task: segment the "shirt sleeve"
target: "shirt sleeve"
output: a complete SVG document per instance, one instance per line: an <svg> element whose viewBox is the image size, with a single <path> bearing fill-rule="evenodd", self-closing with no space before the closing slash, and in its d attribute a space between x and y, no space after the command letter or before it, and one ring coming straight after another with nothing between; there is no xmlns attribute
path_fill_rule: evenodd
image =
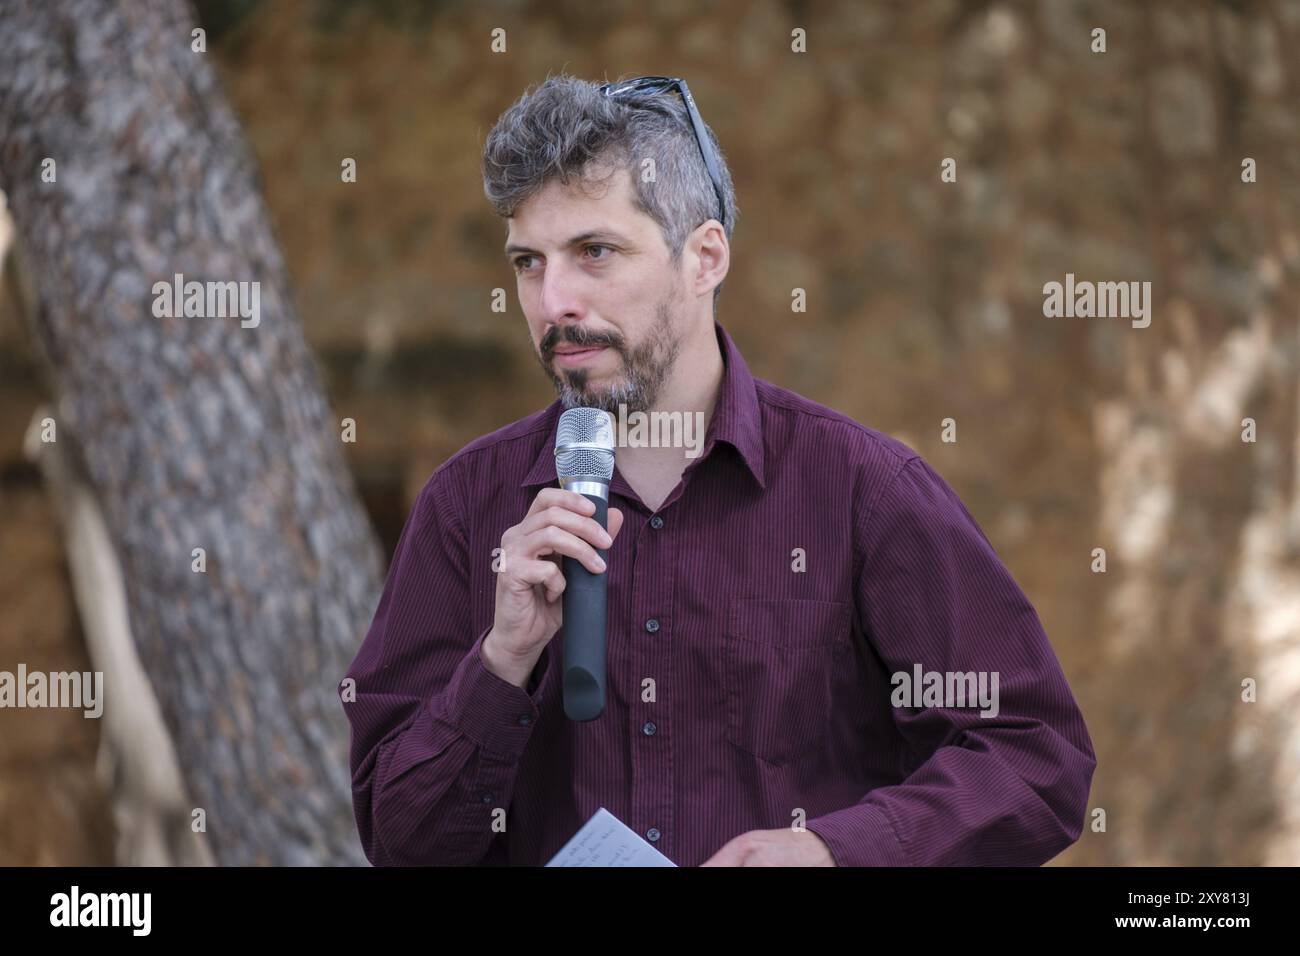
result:
<svg viewBox="0 0 1300 956"><path fill-rule="evenodd" d="M871 789L855 805L807 821L807 828L823 839L838 865L1040 865L1079 839L1096 759L1085 723L1036 613L954 491L923 459L915 456L902 464L861 520L857 534L865 556L854 596L864 631L891 677L905 673L914 685L917 671L961 675L983 675L993 706L951 698L902 701L903 680L891 683L894 723L912 751L911 771L899 784Z"/></svg>
<svg viewBox="0 0 1300 956"><path fill-rule="evenodd" d="M528 682L531 694L489 671L479 653L489 627L471 631L470 556L464 527L453 508L450 476L445 465L424 486L402 531L371 626L341 686L343 705L352 730L350 758L354 812L364 853L373 865L476 865L503 854L506 835L490 826L493 815L483 813L484 803L508 811L518 766L539 714L536 686L551 658L547 647Z"/></svg>

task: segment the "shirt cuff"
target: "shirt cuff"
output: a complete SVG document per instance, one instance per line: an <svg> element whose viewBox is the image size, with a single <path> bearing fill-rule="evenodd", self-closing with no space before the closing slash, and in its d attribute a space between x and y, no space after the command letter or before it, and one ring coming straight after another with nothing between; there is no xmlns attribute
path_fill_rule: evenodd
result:
<svg viewBox="0 0 1300 956"><path fill-rule="evenodd" d="M481 650L484 639L491 630L490 625L478 636L449 681L447 696L449 714L464 733L482 747L497 754L516 757L522 754L539 716L539 695L536 689L531 694L489 670L482 659ZM542 675L550 662L551 652L548 644L537 662L528 686L540 687Z"/></svg>
<svg viewBox="0 0 1300 956"><path fill-rule="evenodd" d="M874 804L861 803L806 821L805 827L826 843L837 865L842 867L865 866L905 866L909 864L893 827L884 810Z"/></svg>

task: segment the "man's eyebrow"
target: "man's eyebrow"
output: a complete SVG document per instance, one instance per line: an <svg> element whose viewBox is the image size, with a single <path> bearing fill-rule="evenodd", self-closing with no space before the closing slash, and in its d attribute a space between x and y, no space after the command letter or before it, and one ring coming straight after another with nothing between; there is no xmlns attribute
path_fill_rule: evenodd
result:
<svg viewBox="0 0 1300 956"><path fill-rule="evenodd" d="M577 245L596 240L606 240L616 243L628 243L628 239L615 231L608 229L599 229L588 231L572 237L563 245L567 249ZM504 253L507 257L518 252L535 253L539 251L523 245L513 243L509 243L505 246Z"/></svg>

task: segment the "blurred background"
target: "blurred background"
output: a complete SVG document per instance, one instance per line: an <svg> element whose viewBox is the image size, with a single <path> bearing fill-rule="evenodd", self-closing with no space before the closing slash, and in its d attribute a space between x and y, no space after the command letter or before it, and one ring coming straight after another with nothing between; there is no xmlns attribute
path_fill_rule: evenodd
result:
<svg viewBox="0 0 1300 956"><path fill-rule="evenodd" d="M157 699L116 729L73 710L0 710L0 864L363 862L351 824L339 680L368 627L386 564L416 494L434 468L469 440L547 405L555 395L529 351L497 220L481 194L480 147L497 116L530 86L560 69L594 81L657 73L684 77L731 164L740 212L718 315L756 373L910 443L954 486L1036 608L1087 719L1099 759L1083 836L1052 865L1300 864L1300 354L1300 116L1300 1L984 2L468 2L252 0L94 4L16 0L0 17L0 400L0 670L87 670L134 642L144 683ZM173 275L262 279L262 335L196 320L146 321L149 283ZM1152 320L1044 317L1044 283L1077 280L1151 282ZM205 540L213 574L190 574L191 545ZM55 444L32 437L47 417L60 427ZM41 181L43 158L59 160L57 183ZM207 807L207 833L194 834L192 807ZM494 288L506 289L508 312L490 310ZM807 312L791 312L793 289L807 290ZM355 421L356 441L339 441L343 418ZM944 158L956 159L956 182L941 181Z"/></svg>

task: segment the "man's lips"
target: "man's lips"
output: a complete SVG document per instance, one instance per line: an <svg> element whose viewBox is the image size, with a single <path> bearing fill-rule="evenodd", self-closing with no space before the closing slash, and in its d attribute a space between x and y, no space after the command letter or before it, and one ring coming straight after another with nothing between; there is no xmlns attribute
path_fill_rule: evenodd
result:
<svg viewBox="0 0 1300 956"><path fill-rule="evenodd" d="M589 348L577 349L570 349L563 351L556 349L553 354L556 362L565 365L577 365L585 362L605 351L605 346L594 346Z"/></svg>

